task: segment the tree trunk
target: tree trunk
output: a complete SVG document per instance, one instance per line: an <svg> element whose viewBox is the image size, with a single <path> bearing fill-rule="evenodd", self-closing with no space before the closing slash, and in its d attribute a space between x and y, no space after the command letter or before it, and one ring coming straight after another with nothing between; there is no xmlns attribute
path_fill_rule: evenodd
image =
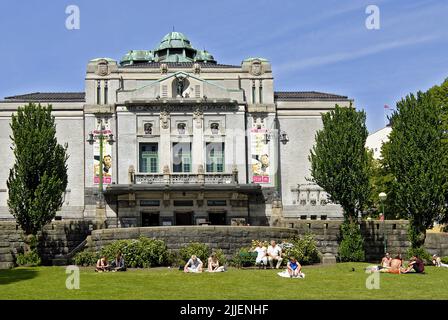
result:
<svg viewBox="0 0 448 320"><path fill-rule="evenodd" d="M35 235L30 234L26 234L24 238L24 253L27 254L31 252L34 248L33 249L33 245L35 245L35 239L36 239Z"/></svg>
<svg viewBox="0 0 448 320"><path fill-rule="evenodd" d="M426 239L426 228L418 225L412 225L412 221L411 223L409 232L409 236L411 243L412 248L419 248L423 247Z"/></svg>

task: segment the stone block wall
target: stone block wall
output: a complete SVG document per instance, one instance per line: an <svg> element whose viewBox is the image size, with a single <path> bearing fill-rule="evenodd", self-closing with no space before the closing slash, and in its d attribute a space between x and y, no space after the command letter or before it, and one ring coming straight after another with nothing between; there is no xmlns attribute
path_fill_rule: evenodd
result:
<svg viewBox="0 0 448 320"><path fill-rule="evenodd" d="M253 239L266 240L274 239L280 241L296 236L304 235L309 232L314 234L321 252L337 255L339 240L339 229L342 221L318 220L289 220L283 221L281 227L237 226L180 226L160 227L114 228L94 230L94 224L87 221L56 221L45 227L40 236L41 241L38 248L45 264L50 264L52 259L62 257L73 250L91 234L91 240L88 244L89 248L98 251L107 244L119 239L135 239L141 236L165 240L169 249L177 250L190 242L198 242L205 243L214 249L221 248L229 258L240 248L250 246ZM386 240L387 250L393 255L399 253L405 254L410 244L407 237L408 222L403 220L383 221L365 221L361 223L361 230L365 239L366 257L367 261L378 261L384 253L384 240ZM23 250L22 232L15 222L6 222L0 222L0 268L9 268L13 266L17 254ZM425 245L428 251L432 254L436 253L442 256L448 256L448 233L428 233Z"/></svg>
<svg viewBox="0 0 448 320"><path fill-rule="evenodd" d="M51 264L51 259L64 255L68 253L85 240L93 228L93 224L89 222L79 221L55 221L45 227L39 234L39 242L38 249L44 264ZM11 221L0 222L0 269L13 267L17 254L23 252L24 245L23 238L23 232L15 222Z"/></svg>
<svg viewBox="0 0 448 320"><path fill-rule="evenodd" d="M130 228L110 229L96 230L92 232L90 248L96 251L100 250L105 246L118 239L135 239L141 236L160 239L165 241L169 249L178 250L183 246L193 242L199 242L207 244L211 249L222 249L224 253L230 258L239 248L251 246L251 241L255 239L266 240L273 239L279 241L290 238L298 233L295 229L272 227L258 227L253 226L249 227L231 226L172 226L170 227L150 227Z"/></svg>

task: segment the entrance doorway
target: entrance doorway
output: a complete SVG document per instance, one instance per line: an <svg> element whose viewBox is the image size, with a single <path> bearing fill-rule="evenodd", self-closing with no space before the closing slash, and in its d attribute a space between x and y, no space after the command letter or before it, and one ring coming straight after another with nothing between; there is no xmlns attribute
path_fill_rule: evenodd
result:
<svg viewBox="0 0 448 320"><path fill-rule="evenodd" d="M175 215L175 224L178 225L193 225L193 212L176 212Z"/></svg>
<svg viewBox="0 0 448 320"><path fill-rule="evenodd" d="M149 212L142 212L141 215L142 224L141 222L142 227L157 226L161 225L159 221L160 215L159 213Z"/></svg>
<svg viewBox="0 0 448 320"><path fill-rule="evenodd" d="M220 212L209 212L209 221L211 225L226 225L226 212L224 211Z"/></svg>

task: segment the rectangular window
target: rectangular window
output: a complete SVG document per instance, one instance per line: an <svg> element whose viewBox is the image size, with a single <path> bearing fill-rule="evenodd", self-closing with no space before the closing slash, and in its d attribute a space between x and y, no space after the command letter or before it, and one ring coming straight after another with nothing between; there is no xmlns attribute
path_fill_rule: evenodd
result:
<svg viewBox="0 0 448 320"><path fill-rule="evenodd" d="M173 143L173 172L176 173L187 173L191 172L191 143Z"/></svg>
<svg viewBox="0 0 448 320"><path fill-rule="evenodd" d="M207 143L206 146L206 172L215 173L220 173L224 172L224 143Z"/></svg>
<svg viewBox="0 0 448 320"><path fill-rule="evenodd" d="M252 88L252 103L255 104L256 102L256 88L254 85Z"/></svg>
<svg viewBox="0 0 448 320"><path fill-rule="evenodd" d="M201 97L200 86L201 85L195 85L195 98L199 98Z"/></svg>
<svg viewBox="0 0 448 320"><path fill-rule="evenodd" d="M101 103L101 81L97 81L97 95L96 93L97 99L97 104L100 105Z"/></svg>
<svg viewBox="0 0 448 320"><path fill-rule="evenodd" d="M174 206L193 206L193 200L174 200L173 203Z"/></svg>
<svg viewBox="0 0 448 320"><path fill-rule="evenodd" d="M168 86L166 85L162 85L162 97L167 97L168 95Z"/></svg>
<svg viewBox="0 0 448 320"><path fill-rule="evenodd" d="M141 200L140 202L140 206L152 207L156 207L160 206L160 201L158 200Z"/></svg>
<svg viewBox="0 0 448 320"><path fill-rule="evenodd" d="M262 91L262 87L260 84L259 91L259 102L260 104L263 103L263 99L262 95L263 95Z"/></svg>
<svg viewBox="0 0 448 320"><path fill-rule="evenodd" d="M208 200L207 203L208 206L225 206L227 205L227 201L225 200Z"/></svg>
<svg viewBox="0 0 448 320"><path fill-rule="evenodd" d="M104 104L108 104L108 81L105 81L104 84Z"/></svg>
<svg viewBox="0 0 448 320"><path fill-rule="evenodd" d="M147 173L155 173L159 172L158 163L158 147L157 143L141 143L139 153L139 162L140 166L139 168L140 172Z"/></svg>

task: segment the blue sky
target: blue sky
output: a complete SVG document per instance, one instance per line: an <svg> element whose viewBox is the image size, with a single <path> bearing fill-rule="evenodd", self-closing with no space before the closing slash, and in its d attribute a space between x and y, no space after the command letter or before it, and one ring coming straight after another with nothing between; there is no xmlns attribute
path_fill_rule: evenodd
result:
<svg viewBox="0 0 448 320"><path fill-rule="evenodd" d="M253 1L240 0L218 1L95 1L79 0L31 1L1 1L0 6L0 25L2 45L0 59L3 63L0 81L0 97L38 91L83 91L86 63L94 57L110 57L118 60L130 49L153 49L164 35L173 29L185 33L195 47L209 50L219 63L238 64L246 57L265 57L272 62L275 80L275 90L312 90L343 94L355 99L357 108L366 110L369 132L381 128L385 123L384 104L394 106L399 99L408 93L426 89L448 77L448 0L373 0ZM81 16L81 30L66 30L65 23L67 16L65 10L68 5L79 5ZM380 30L369 30L365 27L366 7L372 3L380 8Z"/></svg>

